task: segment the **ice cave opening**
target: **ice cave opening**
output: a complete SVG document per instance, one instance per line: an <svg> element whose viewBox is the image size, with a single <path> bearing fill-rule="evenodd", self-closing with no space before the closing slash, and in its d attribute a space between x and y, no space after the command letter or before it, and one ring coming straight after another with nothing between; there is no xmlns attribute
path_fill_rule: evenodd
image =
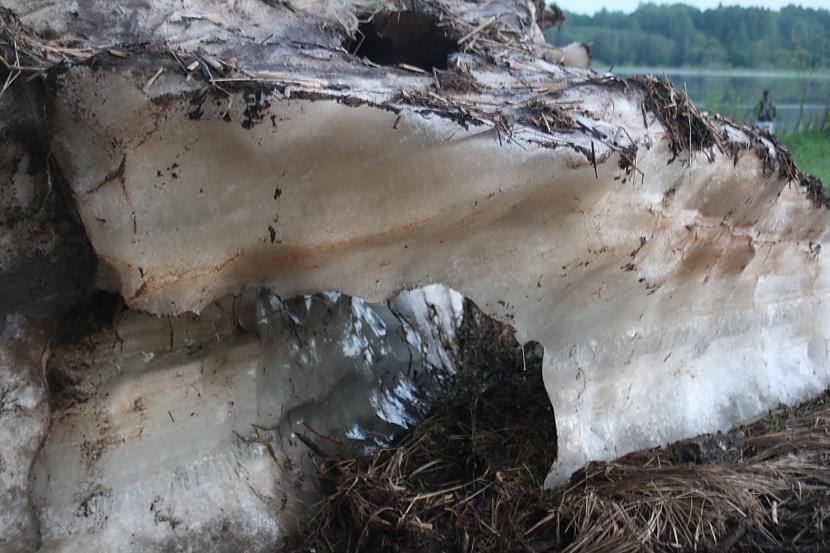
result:
<svg viewBox="0 0 830 553"><path fill-rule="evenodd" d="M450 27L442 23L437 15L421 12L404 10L392 12L380 12L369 15L360 22L354 37L347 41L344 45L349 52L379 65L390 66L403 64L431 72L433 68L442 70L447 69L449 56L459 50L458 39L451 31Z"/></svg>

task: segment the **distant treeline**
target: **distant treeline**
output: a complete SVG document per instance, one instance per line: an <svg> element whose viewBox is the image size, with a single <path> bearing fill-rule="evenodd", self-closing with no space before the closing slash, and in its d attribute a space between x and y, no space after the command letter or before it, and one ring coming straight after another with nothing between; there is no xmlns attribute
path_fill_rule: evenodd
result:
<svg viewBox="0 0 830 553"><path fill-rule="evenodd" d="M626 65L816 69L830 67L830 10L804 8L789 6L777 11L761 8L725 7L703 10L682 4L660 5L643 4L631 14L603 10L592 16L567 13L567 20L561 28L550 28L547 33L549 41L560 44L576 41L592 44L594 59L607 64Z"/></svg>

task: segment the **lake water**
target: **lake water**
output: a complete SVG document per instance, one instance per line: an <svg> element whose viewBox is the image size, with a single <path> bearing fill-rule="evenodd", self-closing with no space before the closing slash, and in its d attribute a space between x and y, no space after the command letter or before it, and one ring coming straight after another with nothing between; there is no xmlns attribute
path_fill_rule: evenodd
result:
<svg viewBox="0 0 830 553"><path fill-rule="evenodd" d="M612 69L614 73L625 76L636 74L650 74L666 77L682 90L686 89L690 97L700 106L713 113L717 112L746 123L753 122L752 112L764 89L770 90L771 97L777 108L776 133L793 131L800 120L801 129L830 119L830 72L808 72L777 70L732 70L649 67L617 67ZM603 67L595 67L599 72L608 69Z"/></svg>

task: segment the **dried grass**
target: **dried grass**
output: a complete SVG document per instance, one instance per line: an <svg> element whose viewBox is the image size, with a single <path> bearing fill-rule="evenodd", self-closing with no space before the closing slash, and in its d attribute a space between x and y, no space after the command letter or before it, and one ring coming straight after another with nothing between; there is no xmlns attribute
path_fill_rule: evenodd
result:
<svg viewBox="0 0 830 553"><path fill-rule="evenodd" d="M718 128L711 119L700 111L685 92L679 90L669 81L652 76L635 76L628 79L628 84L643 90L644 121L646 117L645 110L655 114L667 132L672 153L677 156L683 151L722 149L724 140Z"/></svg>
<svg viewBox="0 0 830 553"><path fill-rule="evenodd" d="M464 401L439 409L389 447L368 456L350 456L320 460L319 473L324 499L318 512L306 527L305 535L287 549L295 551L426 551L507 551L512 544L527 541L524 534L548 512L539 492L541 481L553 460L555 437L552 412L540 382L530 385L528 378L531 372L514 372L490 383L487 390L467 396ZM537 397L526 395L533 388Z"/></svg>
<svg viewBox="0 0 830 553"><path fill-rule="evenodd" d="M467 395L458 403L436 409L433 415L400 437L392 446L369 455L321 459L318 467L324 498L302 534L284 548L285 552L488 552L783 551L822 551L830 546L830 406L822 399L783 415L779 414L730 435L716 435L659 449L639 452L609 463L591 463L575 474L568 487L544 492L540 484L552 460L555 441L549 405L535 371L506 366L499 377L491 375L488 390Z"/></svg>

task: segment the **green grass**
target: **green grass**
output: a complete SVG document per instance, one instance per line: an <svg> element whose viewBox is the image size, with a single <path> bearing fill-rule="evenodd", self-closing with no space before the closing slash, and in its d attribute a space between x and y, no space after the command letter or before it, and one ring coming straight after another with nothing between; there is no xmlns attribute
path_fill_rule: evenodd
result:
<svg viewBox="0 0 830 553"><path fill-rule="evenodd" d="M779 139L792 153L798 166L804 171L821 179L830 196L830 131L810 131L801 133L780 135Z"/></svg>

